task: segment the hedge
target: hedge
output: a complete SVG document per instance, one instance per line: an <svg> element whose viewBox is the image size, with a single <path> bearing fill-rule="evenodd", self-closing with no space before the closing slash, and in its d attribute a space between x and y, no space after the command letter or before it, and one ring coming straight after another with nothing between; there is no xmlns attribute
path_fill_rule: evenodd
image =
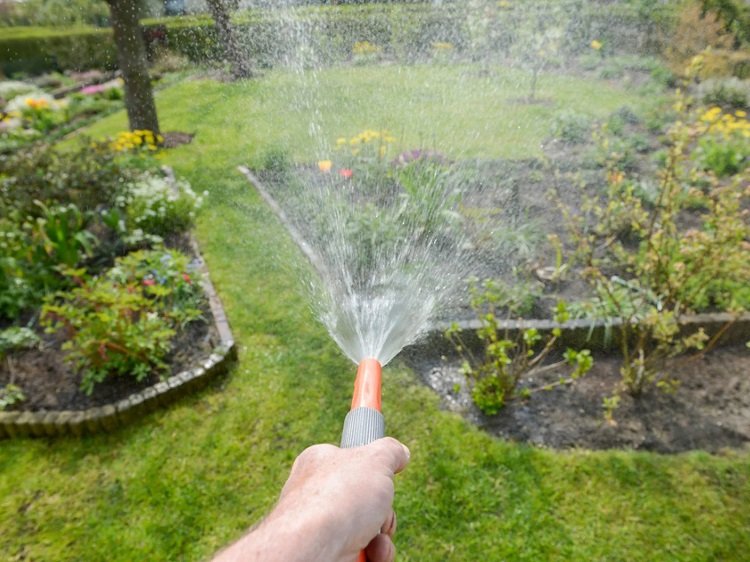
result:
<svg viewBox="0 0 750 562"><path fill-rule="evenodd" d="M266 67L279 64L299 42L294 37L304 38L323 64L347 59L356 41L368 41L382 47L386 53L403 60L415 59L430 53L434 42L450 42L459 53L470 50L473 57L481 56L482 47L490 53L504 52L516 40L520 29L558 23L565 31L564 54L574 54L586 49L593 38L603 41L610 52L655 52L661 47L655 39L666 34L654 32L657 27L668 25L670 20L661 13L645 13L626 3L609 3L605 5L577 0L537 0L524 5L524 9L503 9L500 3L489 2L493 13L474 18L461 4L449 3L438 6L427 4L364 4L329 6L308 6L295 9L290 17L279 17L279 10L254 10L238 14L234 19L247 54L259 66ZM30 28L11 28L0 39L0 67L5 74L18 72L35 73L46 71L93 68L110 68L117 64L111 30L91 28L60 29ZM195 16L142 20L143 30L150 54L160 47L178 52L197 62L217 60L222 52L212 20L208 17ZM486 47L476 40L477 24L491 28Z"/></svg>

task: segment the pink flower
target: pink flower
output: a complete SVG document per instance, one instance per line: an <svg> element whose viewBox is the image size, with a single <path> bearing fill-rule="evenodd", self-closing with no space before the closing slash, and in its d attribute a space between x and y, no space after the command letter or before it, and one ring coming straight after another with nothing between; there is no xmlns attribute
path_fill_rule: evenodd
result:
<svg viewBox="0 0 750 562"><path fill-rule="evenodd" d="M346 168L339 170L339 175L343 178L347 179L351 178L353 174L353 170Z"/></svg>
<svg viewBox="0 0 750 562"><path fill-rule="evenodd" d="M101 84L95 85L90 85L83 88L80 91L81 94L92 95L104 92L106 90L105 86Z"/></svg>
<svg viewBox="0 0 750 562"><path fill-rule="evenodd" d="M153 279L149 279L151 278L147 279L144 279L142 283L145 286L154 286L156 283L157 282Z"/></svg>

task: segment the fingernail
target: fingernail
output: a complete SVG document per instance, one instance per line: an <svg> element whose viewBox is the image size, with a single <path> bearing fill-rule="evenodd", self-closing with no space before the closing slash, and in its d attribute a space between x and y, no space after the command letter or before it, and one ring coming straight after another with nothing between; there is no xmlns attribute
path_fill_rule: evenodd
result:
<svg viewBox="0 0 750 562"><path fill-rule="evenodd" d="M409 448L407 446L402 444L402 446L407 457L407 460L409 460L411 455Z"/></svg>

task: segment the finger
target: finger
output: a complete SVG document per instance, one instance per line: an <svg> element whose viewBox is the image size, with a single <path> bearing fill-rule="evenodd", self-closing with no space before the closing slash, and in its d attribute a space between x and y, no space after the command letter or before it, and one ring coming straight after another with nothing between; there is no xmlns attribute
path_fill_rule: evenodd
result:
<svg viewBox="0 0 750 562"><path fill-rule="evenodd" d="M368 445L372 455L383 463L395 474L403 470L409 462L410 456L410 452L408 448L395 439L390 437L386 437L377 440Z"/></svg>
<svg viewBox="0 0 750 562"><path fill-rule="evenodd" d="M395 512L391 511L390 515L384 524L381 528L381 533L385 534L391 537L393 537L395 533L397 526L397 520Z"/></svg>
<svg viewBox="0 0 750 562"><path fill-rule="evenodd" d="M368 562L393 562L395 558L395 547L390 537L384 534L379 534L371 541L365 550Z"/></svg>

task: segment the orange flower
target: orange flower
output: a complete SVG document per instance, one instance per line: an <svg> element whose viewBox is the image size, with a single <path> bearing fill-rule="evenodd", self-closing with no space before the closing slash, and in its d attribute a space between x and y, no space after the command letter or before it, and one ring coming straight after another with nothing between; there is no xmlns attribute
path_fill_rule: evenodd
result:
<svg viewBox="0 0 750 562"><path fill-rule="evenodd" d="M332 161L330 160L320 160L322 161L318 161L318 167L321 172L330 172L330 171L332 167Z"/></svg>

